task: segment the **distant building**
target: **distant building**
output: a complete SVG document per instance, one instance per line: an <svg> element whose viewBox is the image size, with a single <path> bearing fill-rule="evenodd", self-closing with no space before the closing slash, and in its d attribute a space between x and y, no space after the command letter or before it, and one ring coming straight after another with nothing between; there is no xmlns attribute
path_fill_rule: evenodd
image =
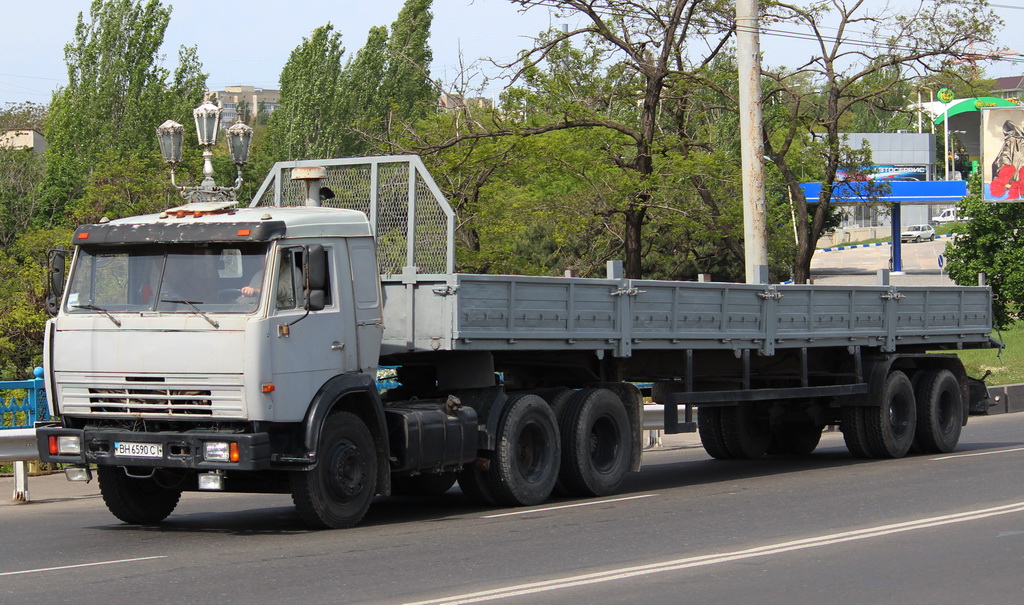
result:
<svg viewBox="0 0 1024 605"><path fill-rule="evenodd" d="M995 79L995 84L992 91L992 95L1004 99L1020 99L1024 98L1024 76L1010 76Z"/></svg>
<svg viewBox="0 0 1024 605"><path fill-rule="evenodd" d="M843 134L846 144L855 149L865 144L870 148L872 165L863 167L855 179L902 181L934 180L937 176L935 167L936 145L935 136L928 133L849 133ZM843 227L861 227L886 226L891 224L889 213L871 204L855 204L843 207ZM929 206L906 205L902 209L902 224L915 224L928 223L933 209ZM837 180L844 180L847 175L837 175Z"/></svg>
<svg viewBox="0 0 1024 605"><path fill-rule="evenodd" d="M438 100L438 105L441 110L446 111L454 111L469 108L487 108L492 106L492 100L482 97L472 97L466 98L459 95L453 95L446 93L442 93Z"/></svg>
<svg viewBox="0 0 1024 605"><path fill-rule="evenodd" d="M47 146L46 140L39 131L31 129L7 129L0 132L0 146L24 149L32 149L36 154L41 154L46 150Z"/></svg>
<svg viewBox="0 0 1024 605"><path fill-rule="evenodd" d="M248 122L252 124L262 117L259 112L264 112L268 118L280 105L280 90L258 88L253 86L226 86L224 90L210 91L208 95L211 101L222 109L221 120L222 127L226 128L239 119L239 104L248 104Z"/></svg>

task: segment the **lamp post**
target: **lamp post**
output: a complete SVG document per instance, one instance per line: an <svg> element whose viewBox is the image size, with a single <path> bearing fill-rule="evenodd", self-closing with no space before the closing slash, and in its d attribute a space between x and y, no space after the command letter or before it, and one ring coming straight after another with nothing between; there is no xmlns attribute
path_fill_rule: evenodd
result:
<svg viewBox="0 0 1024 605"><path fill-rule="evenodd" d="M237 190L242 185L242 167L247 163L253 130L243 122L237 122L227 129L228 145L232 161L236 165L237 173L234 187L220 187L215 184L212 160L214 147L220 127L220 108L206 101L193 110L198 142L203 149L204 165L203 169L204 177L200 185L188 187L177 185L175 181L175 167L181 161L184 126L172 120L167 120L156 129L162 157L170 167L171 182L178 190L183 199L190 203L218 201L235 203Z"/></svg>

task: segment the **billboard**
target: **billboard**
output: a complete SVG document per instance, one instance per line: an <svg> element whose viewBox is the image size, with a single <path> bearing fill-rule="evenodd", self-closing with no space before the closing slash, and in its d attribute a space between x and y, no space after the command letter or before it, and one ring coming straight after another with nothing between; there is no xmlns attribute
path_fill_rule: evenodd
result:
<svg viewBox="0 0 1024 605"><path fill-rule="evenodd" d="M983 186L982 191L984 201L996 202L1001 201L1024 201L1024 107L999 107L997 108L984 108L981 115L981 162Z"/></svg>

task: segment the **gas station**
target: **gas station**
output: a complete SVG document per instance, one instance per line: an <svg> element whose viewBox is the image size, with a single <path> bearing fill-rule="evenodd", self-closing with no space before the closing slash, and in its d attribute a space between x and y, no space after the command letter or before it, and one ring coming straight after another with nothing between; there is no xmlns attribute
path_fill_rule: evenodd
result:
<svg viewBox="0 0 1024 605"><path fill-rule="evenodd" d="M850 144L855 146L862 141L872 149L873 166L867 167L864 181L837 181L833 186L831 203L841 206L862 207L884 204L891 206L892 271L903 271L900 237L904 206L956 205L967 195L967 181L949 179L955 174L950 147L950 134L954 135L971 159L972 172L981 168L986 179L986 198L991 177L981 165L983 155L993 155L990 141L998 124L987 127L994 132L983 132L985 110L995 108L1014 115L1024 110L1012 101L995 97L980 97L954 100L951 92L945 89L939 92L940 101L922 103L919 109L933 116L934 131L941 125L945 144L945 167L937 175L934 166L936 157L934 135L926 133L855 133L848 135ZM821 191L822 183L806 183L801 185L807 203L815 203ZM909 220L908 224L928 223L928 210ZM879 188L876 183L884 180L889 187ZM925 180L915 180L917 175L923 175Z"/></svg>

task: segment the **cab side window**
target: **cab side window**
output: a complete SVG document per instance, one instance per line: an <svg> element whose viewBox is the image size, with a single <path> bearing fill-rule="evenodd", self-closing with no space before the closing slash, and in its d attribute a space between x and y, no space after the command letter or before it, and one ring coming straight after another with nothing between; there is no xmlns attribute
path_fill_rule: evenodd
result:
<svg viewBox="0 0 1024 605"><path fill-rule="evenodd" d="M305 263L305 249L301 247L285 248L281 253L278 275L277 300L277 309L290 309L303 308L304 302L303 298L304 288L303 268ZM325 286L325 294L326 306L332 306L332 296L330 278L330 250L326 248L323 252L327 268L328 280Z"/></svg>

